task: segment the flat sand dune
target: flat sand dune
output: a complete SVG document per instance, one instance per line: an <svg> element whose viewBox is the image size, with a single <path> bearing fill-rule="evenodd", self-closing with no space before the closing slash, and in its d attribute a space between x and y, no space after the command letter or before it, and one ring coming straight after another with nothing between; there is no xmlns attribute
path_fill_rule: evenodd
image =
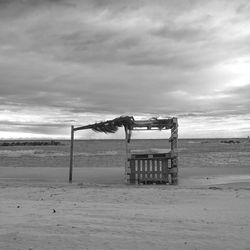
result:
<svg viewBox="0 0 250 250"><path fill-rule="evenodd" d="M47 249L65 250L94 249L209 249L250 249L250 185L249 178L250 172L248 168L237 169L223 168L218 169L194 168L180 169L180 182L179 186L155 185L147 186L143 185L135 186L123 184L123 168L74 168L74 181L71 185L67 183L68 175L68 168L21 168L1 167L0 172L0 250L32 249L36 250Z"/></svg>

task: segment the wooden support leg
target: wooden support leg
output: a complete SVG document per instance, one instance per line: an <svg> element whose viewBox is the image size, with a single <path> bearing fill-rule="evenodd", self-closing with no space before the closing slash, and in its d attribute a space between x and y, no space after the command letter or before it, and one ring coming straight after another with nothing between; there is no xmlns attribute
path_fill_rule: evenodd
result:
<svg viewBox="0 0 250 250"><path fill-rule="evenodd" d="M73 182L72 181L73 164L73 154L74 138L74 127L72 124L71 129L71 138L70 153L70 160L69 175L69 183Z"/></svg>
<svg viewBox="0 0 250 250"><path fill-rule="evenodd" d="M173 157L171 160L171 184L173 185L177 185L178 183L178 125L177 118L172 118L174 119L176 119L172 121L174 122L173 125L173 126L171 129L171 150Z"/></svg>
<svg viewBox="0 0 250 250"><path fill-rule="evenodd" d="M171 184L173 185L177 185L178 183L178 158L176 157L172 159L171 160L171 167L170 171L171 179Z"/></svg>
<svg viewBox="0 0 250 250"><path fill-rule="evenodd" d="M131 170L129 171L130 164L131 164L128 160L128 146L129 138L128 131L127 127L124 126L125 134L125 148L126 152L125 159L125 180L127 183L131 183ZM128 177L129 175L129 179Z"/></svg>

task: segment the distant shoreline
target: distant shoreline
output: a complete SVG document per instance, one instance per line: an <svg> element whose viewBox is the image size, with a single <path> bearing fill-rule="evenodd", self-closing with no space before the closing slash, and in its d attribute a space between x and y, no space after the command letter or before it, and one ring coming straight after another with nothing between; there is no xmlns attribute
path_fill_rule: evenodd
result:
<svg viewBox="0 0 250 250"><path fill-rule="evenodd" d="M9 146L54 146L63 145L60 141L50 140L51 141L45 140L19 140L5 141L4 139L4 141L0 143L0 146L4 146L2 147Z"/></svg>
<svg viewBox="0 0 250 250"><path fill-rule="evenodd" d="M27 142L34 141L42 141L40 142L49 141L55 141L59 142L64 141L70 141L70 139L49 139L51 138L45 139L41 139L37 138L39 139L0 139L0 143L5 142L11 142L20 141L18 142L27 141ZM178 140L247 140L245 141L250 140L249 138L243 137L222 137L220 138L178 138ZM122 138L120 139L73 139L76 141L122 141L126 140ZM132 138L132 140L168 140L167 136L166 138Z"/></svg>

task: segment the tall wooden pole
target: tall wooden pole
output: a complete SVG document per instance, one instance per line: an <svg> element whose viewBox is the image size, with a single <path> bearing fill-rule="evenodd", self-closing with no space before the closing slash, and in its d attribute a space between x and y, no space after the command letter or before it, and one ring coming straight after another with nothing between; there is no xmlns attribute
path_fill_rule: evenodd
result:
<svg viewBox="0 0 250 250"><path fill-rule="evenodd" d="M172 183L170 184L177 185L178 183L178 122L177 118L173 118L173 125L171 129L171 155L172 153L171 160L171 181Z"/></svg>
<svg viewBox="0 0 250 250"><path fill-rule="evenodd" d="M124 126L125 134L125 146L126 154L125 158L126 156L125 161L125 179L126 183L127 183L131 182L128 180L128 134L127 127Z"/></svg>
<svg viewBox="0 0 250 250"><path fill-rule="evenodd" d="M73 182L72 181L72 177L73 165L73 154L74 138L74 127L72 124L71 129L71 138L70 153L70 160L69 175L69 183Z"/></svg>

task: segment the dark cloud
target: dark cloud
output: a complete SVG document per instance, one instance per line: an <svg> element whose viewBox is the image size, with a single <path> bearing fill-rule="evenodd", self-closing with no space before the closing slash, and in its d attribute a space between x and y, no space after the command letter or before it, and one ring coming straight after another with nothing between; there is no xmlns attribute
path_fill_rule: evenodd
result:
<svg viewBox="0 0 250 250"><path fill-rule="evenodd" d="M41 5L56 4L54 5L62 4L67 6L71 6L70 2L66 0L0 0L0 5L4 6L2 7L12 5L12 7L19 6L17 7L24 6L37 6Z"/></svg>
<svg viewBox="0 0 250 250"><path fill-rule="evenodd" d="M151 32L154 36L155 35L168 39L173 40L176 42L183 42L189 41L194 42L198 42L209 39L208 38L207 34L208 36L209 31L204 30L204 28L195 26L193 27L186 26L182 27L174 27L173 27L172 23L171 26L164 25L163 27L160 27L156 29Z"/></svg>

